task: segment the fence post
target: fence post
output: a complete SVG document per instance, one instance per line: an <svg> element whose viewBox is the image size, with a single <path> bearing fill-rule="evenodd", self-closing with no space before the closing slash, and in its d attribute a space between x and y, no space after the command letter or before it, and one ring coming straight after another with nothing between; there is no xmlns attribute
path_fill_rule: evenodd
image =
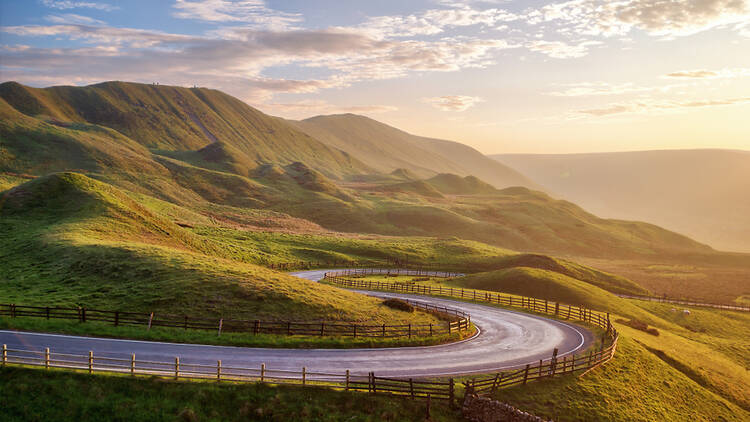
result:
<svg viewBox="0 0 750 422"><path fill-rule="evenodd" d="M223 318L221 318L219 322L218 329L218 336L222 335L221 334L222 329L223 325Z"/></svg>
<svg viewBox="0 0 750 422"><path fill-rule="evenodd" d="M355 323L353 326L353 337L356 338L357 336L357 326Z"/></svg>
<svg viewBox="0 0 750 422"><path fill-rule="evenodd" d="M431 322L429 325L429 330L430 336L433 336L433 325Z"/></svg>
<svg viewBox="0 0 750 422"><path fill-rule="evenodd" d="M324 332L325 324L324 322L321 322L320 337L324 336Z"/></svg>
<svg viewBox="0 0 750 422"><path fill-rule="evenodd" d="M222 362L221 360L217 360L217 382L220 382L221 380L221 374Z"/></svg>
<svg viewBox="0 0 750 422"><path fill-rule="evenodd" d="M346 378L345 387L345 391L347 391L349 390L350 376L350 371L348 368L346 371Z"/></svg>
<svg viewBox="0 0 750 422"><path fill-rule="evenodd" d="M291 323L289 320L287 323L287 335L291 335Z"/></svg>
<svg viewBox="0 0 750 422"><path fill-rule="evenodd" d="M261 366L261 375L260 379L262 383L263 382L265 381L265 377L266 367L265 363L262 363Z"/></svg>
<svg viewBox="0 0 750 422"><path fill-rule="evenodd" d="M384 323L382 326L382 337L385 337L386 333L386 326Z"/></svg>
<svg viewBox="0 0 750 422"><path fill-rule="evenodd" d="M550 369L551 373L550 375L552 378L555 374L557 359L558 350L556 347L553 351L553 353L550 364Z"/></svg>
<svg viewBox="0 0 750 422"><path fill-rule="evenodd" d="M411 338L411 331L412 333L411 327L411 323L409 323L408 326L408 338Z"/></svg>
<svg viewBox="0 0 750 422"><path fill-rule="evenodd" d="M16 316L16 306L15 304L11 304L10 306L11 316L13 318L17 317Z"/></svg>
<svg viewBox="0 0 750 422"><path fill-rule="evenodd" d="M559 314L559 302L556 302L555 305L555 316L558 316Z"/></svg>
<svg viewBox="0 0 750 422"><path fill-rule="evenodd" d="M117 326L119 325L119 311L115 311L114 325Z"/></svg>
<svg viewBox="0 0 750 422"><path fill-rule="evenodd" d="M150 331L152 325L153 317L154 319L154 314L152 311L150 314L148 326L148 330Z"/></svg>
<svg viewBox="0 0 750 422"><path fill-rule="evenodd" d="M548 301L549 300L545 299L545 314L548 313Z"/></svg>
<svg viewBox="0 0 750 422"><path fill-rule="evenodd" d="M260 326L260 322L259 320L255 320L254 325L254 333L256 336L259 332Z"/></svg>
<svg viewBox="0 0 750 422"><path fill-rule="evenodd" d="M7 363L7 345L5 344L3 344L2 351L2 364L4 367Z"/></svg>
<svg viewBox="0 0 750 422"><path fill-rule="evenodd" d="M185 315L184 318L184 329L187 330L188 328L188 315Z"/></svg>
<svg viewBox="0 0 750 422"><path fill-rule="evenodd" d="M529 370L530 366L530 364L526 364L524 372L523 384L525 385L527 383Z"/></svg>
<svg viewBox="0 0 750 422"><path fill-rule="evenodd" d="M449 406L454 409L455 395L455 390L454 379L450 377L449 382Z"/></svg>
<svg viewBox="0 0 750 422"><path fill-rule="evenodd" d="M45 348L45 369L49 369L50 363L50 350L49 348Z"/></svg>
<svg viewBox="0 0 750 422"><path fill-rule="evenodd" d="M302 370L302 385L305 386L306 384L306 367L303 367Z"/></svg>
<svg viewBox="0 0 750 422"><path fill-rule="evenodd" d="M46 308L46 319L49 320L50 318L50 309L48 305Z"/></svg>
<svg viewBox="0 0 750 422"><path fill-rule="evenodd" d="M131 356L130 368L131 376L135 376L135 363L136 361L135 354L134 352Z"/></svg>
<svg viewBox="0 0 750 422"><path fill-rule="evenodd" d="M88 362L88 368L89 374L92 374L93 372L93 362L94 358L93 355L93 351L89 351Z"/></svg>
<svg viewBox="0 0 750 422"><path fill-rule="evenodd" d="M409 378L410 394L412 399L414 399L415 394L414 392L413 379L411 378Z"/></svg>
<svg viewBox="0 0 750 422"><path fill-rule="evenodd" d="M607 313L607 333L610 333L611 331L610 313L608 311Z"/></svg>

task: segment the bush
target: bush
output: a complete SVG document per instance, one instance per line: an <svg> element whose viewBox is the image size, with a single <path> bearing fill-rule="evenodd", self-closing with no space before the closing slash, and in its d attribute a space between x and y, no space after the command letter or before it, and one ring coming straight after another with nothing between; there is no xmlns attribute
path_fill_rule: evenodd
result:
<svg viewBox="0 0 750 422"><path fill-rule="evenodd" d="M390 298L383 302L384 305L394 309L403 311L408 312L414 312L415 308L404 300L394 298Z"/></svg>
<svg viewBox="0 0 750 422"><path fill-rule="evenodd" d="M621 319L617 319L616 322L623 324L635 329L642 331L655 336L659 336L659 332L656 328L650 327L646 323L636 319L632 319L628 321Z"/></svg>

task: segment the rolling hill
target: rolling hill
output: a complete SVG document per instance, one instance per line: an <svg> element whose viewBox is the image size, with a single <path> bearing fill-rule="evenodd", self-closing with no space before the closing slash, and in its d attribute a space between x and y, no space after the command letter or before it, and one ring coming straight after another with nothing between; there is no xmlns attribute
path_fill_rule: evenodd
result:
<svg viewBox="0 0 750 422"><path fill-rule="evenodd" d="M473 175L499 188L514 186L536 187L533 183L521 174L486 157L469 146L456 142L416 136L366 117L352 114L318 116L292 123L310 135L329 145L345 151L366 164L382 172L390 172L400 168L407 169L422 177L430 177L440 173L451 173L463 176Z"/></svg>
<svg viewBox="0 0 750 422"><path fill-rule="evenodd" d="M719 249L750 252L750 152L726 150L673 150L659 151L557 155L494 155L495 159L523 173L550 191L578 204L597 215L615 218L647 221L683 233Z"/></svg>
<svg viewBox="0 0 750 422"><path fill-rule="evenodd" d="M21 113L62 126L73 126L84 123L93 124L113 129L152 151L184 160L201 167L218 168L246 175L248 170L266 163L288 164L301 161L330 177L335 177L370 172L369 168L346 153L327 146L288 124L284 120L267 115L228 95L216 90L120 82L107 82L83 87L61 86L40 89L28 87L14 82L0 83L0 98Z"/></svg>
<svg viewBox="0 0 750 422"><path fill-rule="evenodd" d="M331 148L290 127L285 121L267 116L217 91L114 82L84 87L56 87L37 90L13 83L0 84L0 172L41 176L54 172L75 171L125 190L151 196L229 221L250 209L262 211L296 227L322 228L341 232L392 235L459 237L523 251L595 257L711 252L708 248L685 237L651 225L598 218L575 205L523 187L515 187L499 190L479 177L442 173L420 181L414 171L400 167L387 174L373 174L374 170L344 152ZM367 119L376 127L396 130Z"/></svg>

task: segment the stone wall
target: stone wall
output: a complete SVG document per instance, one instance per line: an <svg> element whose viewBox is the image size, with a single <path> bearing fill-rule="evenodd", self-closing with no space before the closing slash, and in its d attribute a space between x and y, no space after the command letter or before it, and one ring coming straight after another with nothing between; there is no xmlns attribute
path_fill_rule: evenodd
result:
<svg viewBox="0 0 750 422"><path fill-rule="evenodd" d="M474 422L552 422L522 411L508 404L487 398L470 394L465 397L462 409L462 414L466 420Z"/></svg>

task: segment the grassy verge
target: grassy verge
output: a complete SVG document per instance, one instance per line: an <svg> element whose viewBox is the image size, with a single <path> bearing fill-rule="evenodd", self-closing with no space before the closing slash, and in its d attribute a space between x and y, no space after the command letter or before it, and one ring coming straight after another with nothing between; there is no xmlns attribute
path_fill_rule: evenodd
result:
<svg viewBox="0 0 750 422"><path fill-rule="evenodd" d="M227 384L174 382L156 379L131 379L122 376L90 375L51 370L16 368L1 368L0 373L0 419L8 422L57 421L95 422L104 421L290 421L425 421L426 402L391 397L333 391L327 388L276 386L257 384ZM432 402L430 419L435 422L460 421L460 416L442 403Z"/></svg>
<svg viewBox="0 0 750 422"><path fill-rule="evenodd" d="M707 390L627 336L621 336L618 351L614 360L582 377L563 377L499 391L496 398L507 402L540 416L544 416L560 422L573 421L661 421L665 422L700 421L743 421L750 417L748 412L712 392Z"/></svg>
<svg viewBox="0 0 750 422"><path fill-rule="evenodd" d="M86 322L50 320L31 318L16 318L0 317L0 329L5 329L101 337L170 342L232 346L279 348L362 348L424 346L448 343L470 337L476 331L472 328L468 331L437 336L408 338L362 338L321 336L287 336L263 334L256 335L241 333L222 333L221 337L212 331L188 330L160 327L155 327L148 331L146 327L132 326L114 326L99 322Z"/></svg>

